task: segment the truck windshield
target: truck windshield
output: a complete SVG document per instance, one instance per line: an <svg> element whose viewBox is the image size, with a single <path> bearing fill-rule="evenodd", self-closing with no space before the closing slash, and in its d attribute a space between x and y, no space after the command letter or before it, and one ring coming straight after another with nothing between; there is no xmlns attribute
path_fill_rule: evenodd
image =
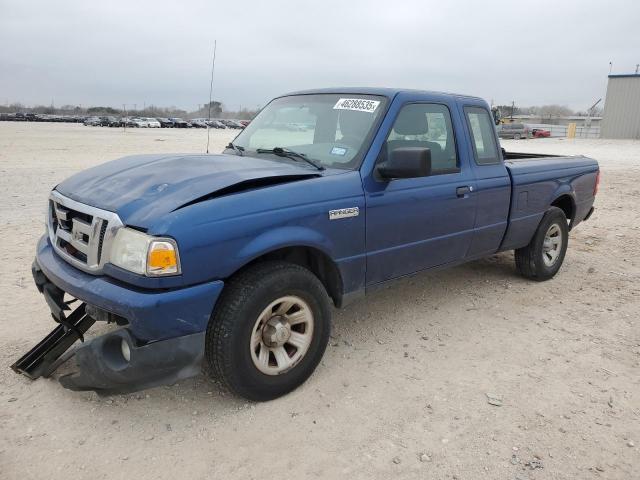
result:
<svg viewBox="0 0 640 480"><path fill-rule="evenodd" d="M387 99L378 96L351 94L315 94L311 95L296 95L278 98L269 103L247 127L233 140L233 145L243 149L246 156L272 155L273 149L286 149L303 155L323 167L350 169L357 168L374 129L384 114Z"/></svg>

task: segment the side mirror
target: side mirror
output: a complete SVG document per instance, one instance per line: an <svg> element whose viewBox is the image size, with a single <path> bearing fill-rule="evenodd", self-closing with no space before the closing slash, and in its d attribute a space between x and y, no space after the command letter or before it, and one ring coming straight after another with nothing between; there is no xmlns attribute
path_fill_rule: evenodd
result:
<svg viewBox="0 0 640 480"><path fill-rule="evenodd" d="M382 178L387 179L395 179L425 177L431 175L431 152L429 148L413 147L397 148L391 151L388 159L377 167L377 171Z"/></svg>

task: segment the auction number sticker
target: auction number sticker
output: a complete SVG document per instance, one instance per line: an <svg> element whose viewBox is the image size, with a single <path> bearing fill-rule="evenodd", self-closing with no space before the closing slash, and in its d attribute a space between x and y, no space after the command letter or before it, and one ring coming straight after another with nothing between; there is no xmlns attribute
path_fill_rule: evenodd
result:
<svg viewBox="0 0 640 480"><path fill-rule="evenodd" d="M380 103L380 101L370 100L366 99L350 98L340 98L332 109L341 110L348 110L365 112L372 113L376 110Z"/></svg>

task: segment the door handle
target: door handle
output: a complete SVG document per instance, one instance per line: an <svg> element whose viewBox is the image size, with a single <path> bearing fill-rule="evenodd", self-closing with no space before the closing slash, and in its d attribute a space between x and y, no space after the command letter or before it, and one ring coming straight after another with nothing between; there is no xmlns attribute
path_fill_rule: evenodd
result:
<svg viewBox="0 0 640 480"><path fill-rule="evenodd" d="M460 186L462 187L457 187L456 192L457 197L461 198L465 197L470 193L473 191L473 187L469 186Z"/></svg>

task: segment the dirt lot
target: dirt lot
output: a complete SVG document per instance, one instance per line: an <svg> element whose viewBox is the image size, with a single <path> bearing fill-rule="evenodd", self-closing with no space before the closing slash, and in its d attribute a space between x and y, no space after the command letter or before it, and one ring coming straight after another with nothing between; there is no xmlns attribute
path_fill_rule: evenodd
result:
<svg viewBox="0 0 640 480"><path fill-rule="evenodd" d="M54 380L30 381L11 372L8 366L53 327L47 307L33 285L29 270L37 238L42 234L46 197L51 187L74 172L129 153L203 151L207 134L202 131L162 130L118 130L77 125L0 123L0 256L5 272L1 277L0 362L0 479L260 478L330 478L545 479L637 479L640 471L640 286L640 141L556 140L504 141L507 149L594 156L602 163L602 183L595 216L572 233L564 268L553 281L537 284L516 276L511 252L449 270L410 278L336 314L332 340L321 366L303 387L280 400L252 405L224 393L218 386L203 377L136 394L106 398L63 390ZM218 151L234 133L213 131L213 151ZM502 406L489 405L486 393L502 397Z"/></svg>

